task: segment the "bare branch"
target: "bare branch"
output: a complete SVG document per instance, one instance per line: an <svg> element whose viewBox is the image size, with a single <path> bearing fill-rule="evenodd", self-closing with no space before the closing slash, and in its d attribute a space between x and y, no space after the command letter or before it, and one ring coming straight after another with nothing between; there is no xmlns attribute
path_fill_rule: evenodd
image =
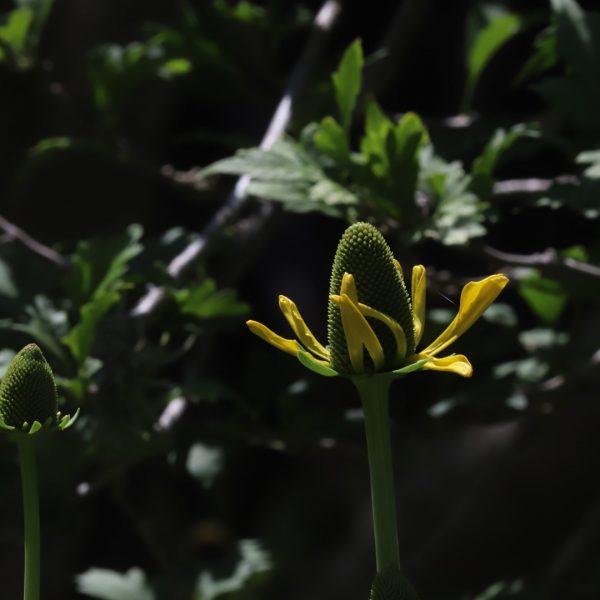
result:
<svg viewBox="0 0 600 600"><path fill-rule="evenodd" d="M549 274L558 275L566 273L596 279L600 279L600 267L570 258L563 258L553 249L548 249L543 252L525 255L510 253L498 250L488 246L484 246L483 251L486 255L499 261L513 265L524 266L538 268L544 272Z"/></svg>
<svg viewBox="0 0 600 600"><path fill-rule="evenodd" d="M21 243L33 252L50 261L62 269L69 267L69 261L64 257L55 251L36 240L19 227L0 216L0 228L6 233L3 237L3 241L15 240Z"/></svg>
<svg viewBox="0 0 600 600"><path fill-rule="evenodd" d="M575 185L579 184L579 179L571 175L563 175L553 179L532 178L518 179L514 179L498 181L494 184L493 191L494 195L499 196L517 194L521 194L540 193L549 191L555 185L561 185L568 184Z"/></svg>
<svg viewBox="0 0 600 600"><path fill-rule="evenodd" d="M316 63L328 36L334 26L341 11L342 0L326 0L316 15L312 27L311 33L303 52L290 76L283 95L280 100L261 142L260 147L264 149L268 148L285 132L290 120L294 102L303 86L309 72ZM175 280L181 280L200 260L206 256L218 238L224 226L232 222L247 200L247 191L250 180L249 176L242 176L237 182L232 193L202 231L168 266L167 271ZM164 289L153 287L138 303L131 313L135 316L143 316L153 312L163 301L166 296Z"/></svg>

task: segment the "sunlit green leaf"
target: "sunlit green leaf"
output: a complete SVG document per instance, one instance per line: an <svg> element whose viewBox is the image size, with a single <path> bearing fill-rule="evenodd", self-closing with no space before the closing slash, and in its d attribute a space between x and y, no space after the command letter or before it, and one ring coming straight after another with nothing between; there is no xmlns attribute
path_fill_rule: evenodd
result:
<svg viewBox="0 0 600 600"><path fill-rule="evenodd" d="M463 110L470 110L472 98L478 80L490 60L504 44L520 30L521 20L517 14L502 14L493 19L490 23L479 32L468 54L467 61L467 78Z"/></svg>
<svg viewBox="0 0 600 600"><path fill-rule="evenodd" d="M147 583L145 574L141 569L133 568L123 574L108 569L92 568L76 577L77 587L79 592L93 598L101 600L154 600L154 593Z"/></svg>
<svg viewBox="0 0 600 600"><path fill-rule="evenodd" d="M559 282L549 279L543 277L536 272L532 272L528 279L522 281L519 285L519 293L536 315L542 320L551 323L555 322L561 315L568 301L568 295Z"/></svg>
<svg viewBox="0 0 600 600"><path fill-rule="evenodd" d="M249 306L237 299L237 291L225 289L218 290L215 282L209 278L200 284L187 289L174 291L173 293L180 307L182 313L202 319L220 317L240 316L246 314L249 310Z"/></svg>
<svg viewBox="0 0 600 600"><path fill-rule="evenodd" d="M210 488L215 478L223 468L223 453L221 449L210 447L197 441L190 447L186 461L186 467L189 474L193 477L201 481L205 487Z"/></svg>
<svg viewBox="0 0 600 600"><path fill-rule="evenodd" d="M101 296L120 284L123 277L127 271L129 262L141 252L143 247L139 242L142 236L143 231L140 225L131 225L124 233L113 237L79 242L76 253L72 256L73 273L68 284L72 296L76 305L80 304L95 296Z"/></svg>
<svg viewBox="0 0 600 600"><path fill-rule="evenodd" d="M361 141L361 151L365 157L368 163L370 168L377 177L385 177L389 174L390 160L388 153L387 142L389 134L393 127L391 120L385 115L377 103L373 100L369 100L366 105L365 118L365 130L364 135Z"/></svg>
<svg viewBox="0 0 600 600"><path fill-rule="evenodd" d="M241 540L238 545L238 561L232 573L226 577L215 577L212 573L205 571L200 574L196 584L196 592L201 600L214 600L222 596L236 592L240 592L252 584L254 578L269 571L271 567L271 561L267 552L254 540Z"/></svg>
<svg viewBox="0 0 600 600"><path fill-rule="evenodd" d="M86 359L90 354L95 337L97 327L100 320L120 298L120 294L118 290L112 289L101 294L95 295L91 301L83 305L80 309L80 320L62 340L65 345L69 348L78 365L82 365Z"/></svg>
<svg viewBox="0 0 600 600"><path fill-rule="evenodd" d="M347 131L351 124L352 116L361 87L362 83L362 71L364 61L361 40L355 40L346 50L338 67L332 76L337 104L341 117L343 127Z"/></svg>
<svg viewBox="0 0 600 600"><path fill-rule="evenodd" d="M471 174L472 180L470 188L482 197L486 197L490 195L493 187L493 172L499 160L509 149L515 142L524 137L536 137L539 135L537 129L531 125L527 124L517 124L507 131L503 129L498 129L486 145L481 155L474 160L471 170Z"/></svg>
<svg viewBox="0 0 600 600"><path fill-rule="evenodd" d="M420 152L424 145L428 143L429 137L427 130L419 117L414 113L406 113L388 134L386 141L386 146L390 168L391 191L394 196L393 201L401 206L409 206L414 205L414 199L419 171L419 160Z"/></svg>
<svg viewBox="0 0 600 600"><path fill-rule="evenodd" d="M538 35L534 43L534 52L521 69L515 78L514 85L520 85L544 73L554 66L557 62L556 41L556 28L552 26L546 29Z"/></svg>
<svg viewBox="0 0 600 600"><path fill-rule="evenodd" d="M33 10L26 8L12 10L9 14L5 24L0 27L0 39L6 44L17 54L24 51L28 32L33 19Z"/></svg>
<svg viewBox="0 0 600 600"><path fill-rule="evenodd" d="M322 152L332 157L338 164L338 166L343 166L348 160L350 151L346 134L343 128L331 117L325 117L320 124L318 129L315 133L314 138L315 146Z"/></svg>

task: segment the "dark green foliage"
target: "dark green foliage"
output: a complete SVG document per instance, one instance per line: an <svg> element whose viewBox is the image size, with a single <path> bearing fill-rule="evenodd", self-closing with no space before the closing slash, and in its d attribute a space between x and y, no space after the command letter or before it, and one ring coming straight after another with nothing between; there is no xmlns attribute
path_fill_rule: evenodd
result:
<svg viewBox="0 0 600 600"><path fill-rule="evenodd" d="M10 363L0 385L0 416L7 425L19 428L25 423L32 424L35 420L43 424L49 420L55 419L57 411L57 392L52 370L37 344L29 344L19 351Z"/></svg>
<svg viewBox="0 0 600 600"><path fill-rule="evenodd" d="M381 234L369 223L358 223L349 227L344 233L338 245L333 264L330 283L330 295L339 295L344 272L354 275L359 301L395 319L402 327L406 335L408 356L414 352L414 336L410 300L402 276L393 261L392 252ZM346 342L341 320L340 309L330 300L328 310L328 340L333 368L339 372L352 373ZM387 326L373 319L368 319L382 345L386 361L382 370L389 371L400 366L396 362L396 344L392 334Z"/></svg>
<svg viewBox="0 0 600 600"><path fill-rule="evenodd" d="M412 373L393 386L391 407L402 560L425 600L549 599L585 600L600 597L598 512L598 348L600 280L600 173L599 12L594 0L538 2L347 2L332 29L309 33L319 2L223 0L166 2L13 0L0 8L0 215L19 226L29 238L0 222L0 376L21 347L34 340L53 366L61 412L82 415L65 436L39 436L44 529L45 597L73 600L79 592L106 600L127 596L156 600L366 600L372 577L363 430L357 402L346 382L316 376L246 332L244 318L258 319L286 338L292 336L275 303L279 292L293 299L317 338L324 343L330 261L343 228L363 220L381 230L409 275L414 263L427 266L427 313L423 347L455 317L463 284L502 270L511 283L482 319L450 349L468 356L475 370L471 381L433 372ZM343 270L358 271L360 299L406 323L407 296L389 262L390 255L379 234L372 239L385 265L339 260L333 292ZM9 443L0 453L3 598L19 598L17 475ZM278 101L304 74L285 135L269 148L258 146ZM194 241L207 250L180 277L170 263ZM235 176L248 174L250 200L224 207ZM324 42L305 71L304 44L314 37ZM385 326L373 322L389 356L392 342ZM349 368L337 319L336 355ZM392 291L371 293L375 271ZM160 287L162 301L153 307L141 302ZM386 594L381 577L373 593ZM389 66L387 81L376 73Z"/></svg>

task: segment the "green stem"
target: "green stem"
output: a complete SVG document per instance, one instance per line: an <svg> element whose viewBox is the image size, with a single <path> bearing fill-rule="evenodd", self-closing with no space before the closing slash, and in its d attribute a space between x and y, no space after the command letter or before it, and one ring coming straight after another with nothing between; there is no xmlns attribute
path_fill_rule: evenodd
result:
<svg viewBox="0 0 600 600"><path fill-rule="evenodd" d="M400 568L397 527L394 480L393 473L388 407L389 399L389 388L392 380L383 376L368 376L352 378L358 390L363 405L369 464L376 557L377 572L381 573L389 566Z"/></svg>
<svg viewBox="0 0 600 600"><path fill-rule="evenodd" d="M24 555L24 587L23 600L39 600L40 584L40 532L39 509L36 462L33 436L17 433L20 461L23 497L25 542Z"/></svg>

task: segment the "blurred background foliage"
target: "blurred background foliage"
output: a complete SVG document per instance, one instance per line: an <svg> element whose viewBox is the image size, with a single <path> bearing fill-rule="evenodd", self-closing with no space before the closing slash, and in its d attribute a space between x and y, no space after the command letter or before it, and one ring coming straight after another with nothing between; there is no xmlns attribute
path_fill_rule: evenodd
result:
<svg viewBox="0 0 600 600"><path fill-rule="evenodd" d="M392 409L403 563L425 600L599 598L600 590L599 294L600 290L600 12L592 0L337 2L295 2L228 0L135 1L2 0L0 12L0 372L29 340L40 344L56 373L66 411L81 407L81 418L67 434L42 439L43 597L154 600L365 599L374 570L366 460L359 403L343 381L321 380L248 334L243 320L251 315L285 332L285 322L276 310L278 292L294 298L316 333L324 340L329 268L338 237L349 222L369 219L385 233L402 265L426 264L429 278L428 339L432 338L452 319L463 283L502 270L512 279L509 287L457 349L475 363L472 381L420 372L395 385ZM0 442L1 576L6 597L19 597L21 528L19 473L11 444ZM279 101L285 135L264 135Z"/></svg>

